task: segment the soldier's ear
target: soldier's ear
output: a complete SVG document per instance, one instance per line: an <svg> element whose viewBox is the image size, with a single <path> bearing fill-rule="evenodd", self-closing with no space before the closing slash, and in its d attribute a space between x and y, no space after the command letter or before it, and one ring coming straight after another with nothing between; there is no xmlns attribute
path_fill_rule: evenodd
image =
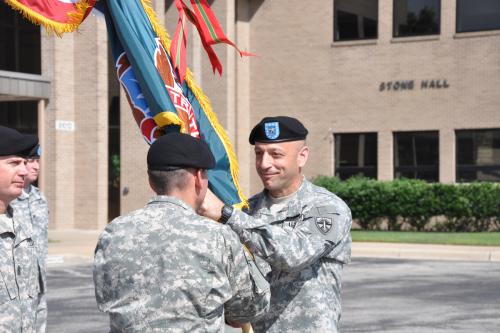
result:
<svg viewBox="0 0 500 333"><path fill-rule="evenodd" d="M148 182L150 186L150 187L156 194L160 194L158 193L158 189L155 186L152 180L151 181L151 177L148 172Z"/></svg>
<svg viewBox="0 0 500 333"><path fill-rule="evenodd" d="M196 169L194 173L193 173L195 180L195 185L196 187L200 188L203 186L203 182L206 178L207 180L207 174L206 170L202 169Z"/></svg>
<svg viewBox="0 0 500 333"><path fill-rule="evenodd" d="M301 147L298 153L297 159L298 165L302 169L305 165L308 159L309 154L309 150L308 146L305 145Z"/></svg>

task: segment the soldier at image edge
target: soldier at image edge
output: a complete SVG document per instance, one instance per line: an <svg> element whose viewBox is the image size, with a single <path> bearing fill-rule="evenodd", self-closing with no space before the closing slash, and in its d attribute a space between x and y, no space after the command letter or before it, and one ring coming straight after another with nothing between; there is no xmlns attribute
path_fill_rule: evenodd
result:
<svg viewBox="0 0 500 333"><path fill-rule="evenodd" d="M350 209L339 197L323 188L314 185L303 177L303 169L308 159L309 149L306 144L307 129L295 118L280 116L263 118L253 129L249 137L250 144L255 145L255 163L257 172L264 186L264 190L249 200L249 208L245 213L224 205L211 191L207 193L205 201L197 212L203 215L224 223L237 233L240 239L256 256L258 263L264 261L270 265L271 271L266 275L271 287L271 302L270 311L264 316L252 322L255 332L338 332L341 313L341 286L343 266L350 261L351 251L351 240L350 231L352 220Z"/></svg>
<svg viewBox="0 0 500 333"><path fill-rule="evenodd" d="M29 229L15 211L10 207L10 203L22 193L27 172L25 159L38 143L37 137L33 135L24 135L13 129L0 126L0 274L0 333L35 333L36 313L40 289L38 264L34 241Z"/></svg>
<svg viewBox="0 0 500 333"><path fill-rule="evenodd" d="M36 333L45 333L47 320L46 281L46 263L48 251L48 234L49 212L47 201L45 197L39 189L39 188L33 185L37 181L40 170L41 147L37 144L31 151L27 157L26 167L28 172L25 178L23 193L9 205L14 209L15 215L20 217L27 229L29 229L33 237L38 261L40 291L36 319Z"/></svg>
<svg viewBox="0 0 500 333"><path fill-rule="evenodd" d="M203 201L208 185L207 170L215 167L215 160L206 142L181 133L168 133L152 143L147 156L149 183L156 194L145 207L113 220L101 235L96 248L94 262L94 278L96 298L99 310L110 314L110 332L223 332L226 321L232 323L246 323L256 319L268 310L270 294L269 285L251 256L240 243L236 234L228 227L200 216L195 211Z"/></svg>

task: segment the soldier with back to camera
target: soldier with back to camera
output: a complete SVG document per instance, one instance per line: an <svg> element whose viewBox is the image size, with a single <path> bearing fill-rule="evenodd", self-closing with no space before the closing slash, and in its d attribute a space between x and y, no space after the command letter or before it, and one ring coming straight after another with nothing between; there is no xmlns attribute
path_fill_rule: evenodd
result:
<svg viewBox="0 0 500 333"><path fill-rule="evenodd" d="M110 332L222 332L226 321L234 323L246 323L254 320L267 311L269 304L269 285L258 269L253 259L244 249L235 233L228 227L197 215L195 211L203 201L208 187L207 170L215 167L215 160L207 144L186 134L170 133L161 137L151 145L147 156L149 183L156 194L145 207L116 219L109 224L101 235L95 252L94 269L94 279L97 303L100 310L110 314Z"/></svg>

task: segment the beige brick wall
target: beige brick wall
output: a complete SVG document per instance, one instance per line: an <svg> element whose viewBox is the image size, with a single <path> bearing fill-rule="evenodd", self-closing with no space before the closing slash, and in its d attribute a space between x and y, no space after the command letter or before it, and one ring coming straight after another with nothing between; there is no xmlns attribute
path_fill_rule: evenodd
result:
<svg viewBox="0 0 500 333"><path fill-rule="evenodd" d="M64 132L55 130L55 120L75 121L75 108L74 99L75 91L74 52L67 52L74 49L75 34L68 34L61 38L46 35L42 28L42 74L51 79L52 89L50 102L45 110L45 141L47 146L43 147L44 151L43 156L45 169L42 175L46 178L44 191L48 199L50 211L50 227L59 229L70 228L74 227L74 200L75 186L74 182L75 172L75 132Z"/></svg>
<svg viewBox="0 0 500 333"><path fill-rule="evenodd" d="M77 127L75 133L75 214L74 227L79 228L102 229L107 224L108 198L108 71L107 57L108 51L106 26L104 20L91 16L84 23L75 41L75 71L76 75L75 86L75 118Z"/></svg>
<svg viewBox="0 0 500 333"><path fill-rule="evenodd" d="M147 165L146 161L148 145L143 138L133 117L128 102L125 97L125 93L122 88L120 92L120 128L121 144L120 149L121 161L120 174L121 198L121 213L124 214L144 206L153 193L148 184L147 175Z"/></svg>
<svg viewBox="0 0 500 333"><path fill-rule="evenodd" d="M69 228L95 229L102 228L107 222L107 124L108 120L107 71L107 37L104 21L90 16L80 28L79 33L67 34L60 38L42 32L42 74L51 79L52 95L45 108L41 108L43 124L40 128L42 132L44 146L42 178L43 190L48 199L50 211L50 228L64 229ZM70 121L75 123L75 131L60 131L55 128L56 120Z"/></svg>
<svg viewBox="0 0 500 333"><path fill-rule="evenodd" d="M455 35L455 1L442 0L441 34L437 37L394 39L392 35L392 0L379 0L379 38L371 42L333 42L333 6L331 1L295 2L280 0L264 2L252 18L250 35L252 50L262 57L251 60L251 124L264 116L275 114L295 116L302 119L311 132L309 139L312 152L306 171L308 177L318 174L332 174L332 132L379 132L379 179L391 179L393 174L392 132L396 131L439 130L441 142L440 157L440 178L447 183L454 180L454 129L500 127L500 95L496 92L500 81L500 34L495 32ZM379 83L396 80L415 80L415 89L411 91L379 91ZM447 79L449 89L419 90L419 81L425 79ZM287 7L287 15L281 15L283 6ZM261 186L253 185L252 192L257 191ZM253 173L251 184L258 184Z"/></svg>
<svg viewBox="0 0 500 333"><path fill-rule="evenodd" d="M273 115L289 115L301 119L310 130L309 143L312 151L305 172L307 177L334 173L333 133L360 132L378 132L378 179L393 179L393 132L398 131L437 130L440 134L440 181L453 182L455 178L455 129L500 127L500 95L497 91L500 84L500 35L498 31L456 35L455 30L455 0L443 0L441 12L441 34L435 37L394 39L392 35L392 0L379 0L378 39L371 41L333 43L333 1L265 0L222 0L213 2L213 8L228 36L242 48L258 54L257 58L241 59L231 47L215 46L224 68L223 77L214 76L204 51L191 28L188 49L188 64L229 134L237 152L240 166L240 180L244 193L249 195L260 190L261 186L254 169L253 149L248 143L249 130L263 117ZM104 22L90 16L79 34L67 34L61 39L47 36L42 31L43 75L52 79L52 97L43 112L44 159L43 186L51 207L51 228L101 228L105 224L107 205L107 72ZM152 193L147 183L146 166L147 145L142 138L122 91L121 98L121 191L127 188L128 194L122 194L121 212L126 213L144 205ZM175 5L166 10L164 1L155 1L154 6L161 21L165 22L168 32L173 35L177 21ZM407 91L379 91L380 83L397 80L415 80L415 89ZM420 80L447 79L449 89L419 90ZM54 129L55 119L75 121L76 132L61 132ZM93 57L88 56L88 48L98 55Z"/></svg>

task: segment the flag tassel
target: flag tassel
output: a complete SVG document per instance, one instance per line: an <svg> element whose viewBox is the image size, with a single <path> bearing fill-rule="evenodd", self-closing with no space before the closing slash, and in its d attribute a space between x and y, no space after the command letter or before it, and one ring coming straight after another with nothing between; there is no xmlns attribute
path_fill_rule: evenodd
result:
<svg viewBox="0 0 500 333"><path fill-rule="evenodd" d="M234 206L240 209L248 207L248 202L245 195L242 192L238 180L238 164L233 147L230 141L212 109L210 102L207 96L202 92L200 87L195 82L189 69L187 69L185 81L199 102L204 111L210 123L219 137L228 155L230 166L230 172L233 178L238 194L242 201ZM155 32L159 38L165 50L170 50L171 42L167 32L159 23L152 7L151 6L151 0L140 0L145 12L148 17Z"/></svg>
<svg viewBox="0 0 500 333"><path fill-rule="evenodd" d="M52 20L35 11L16 0L4 0L10 7L19 12L28 20L32 23L44 26L48 32L52 32L60 37L63 33L76 31L79 26L89 13L95 3L95 0L82 0L75 4L75 11L67 13L68 17L68 21L64 23Z"/></svg>

